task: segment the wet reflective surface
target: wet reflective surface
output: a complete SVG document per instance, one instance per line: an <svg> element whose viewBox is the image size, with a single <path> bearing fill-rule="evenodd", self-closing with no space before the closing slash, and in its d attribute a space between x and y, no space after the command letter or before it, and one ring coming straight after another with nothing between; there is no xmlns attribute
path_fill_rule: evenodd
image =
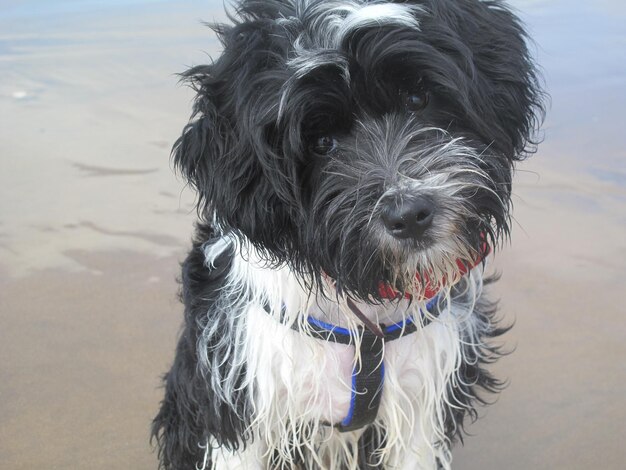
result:
<svg viewBox="0 0 626 470"><path fill-rule="evenodd" d="M193 195L173 176L168 159L169 149L189 115L191 92L178 86L175 74L219 51L217 41L198 21L223 18L221 1L13 1L0 5L0 359L0 469L56 468L151 469L157 465L147 440L149 424L161 394L158 379L172 358L180 315L174 280L190 236L193 219ZM500 299L504 322L517 322L504 341L517 350L494 367L496 374L510 379L510 386L474 426L464 448L455 452L456 469L620 469L626 458L621 436L626 415L623 399L626 392L623 302L620 297L626 285L626 159L624 141L626 98L626 3L619 1L515 0L531 30L552 100L539 153L519 167L514 201L516 222L512 244L496 256L494 264L504 275L491 294Z"/></svg>
<svg viewBox="0 0 626 470"><path fill-rule="evenodd" d="M519 167L514 197L516 226L511 246L497 256L495 264L504 274L493 292L500 302L503 318L516 324L504 340L516 351L496 365L495 372L511 382L496 405L485 411L485 417L473 426L465 447L454 453L458 469L562 469L623 468L626 451L620 442L626 411L622 398L626 391L626 370L619 358L624 357L626 326L622 296L626 283L626 155L624 143L626 92L626 3L619 1L519 1L513 3L522 10L536 43L552 104L545 123L545 139L538 154Z"/></svg>

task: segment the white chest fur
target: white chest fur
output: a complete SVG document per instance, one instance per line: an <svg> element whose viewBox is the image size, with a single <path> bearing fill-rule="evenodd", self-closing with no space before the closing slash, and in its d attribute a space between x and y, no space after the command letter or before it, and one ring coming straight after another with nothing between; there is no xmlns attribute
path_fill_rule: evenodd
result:
<svg viewBox="0 0 626 470"><path fill-rule="evenodd" d="M301 457L322 468L357 469L357 442L363 431L341 433L328 424L341 422L350 408L352 369L359 366L354 346L320 340L286 326L302 317L302 312L353 328L358 321L353 316L341 314L346 309L338 302L315 299L305 293L287 270L268 270L247 257L235 260L226 299L231 295L231 314L238 319L237 352L229 359L245 363L246 377L244 384L252 400L252 422L249 429L255 443L239 454L214 450L213 463L216 469L266 469L270 456L289 465L297 448ZM440 315L427 326L397 340L385 344L383 357L385 373L381 404L373 427L386 437L377 457L392 469L437 469L437 460L447 469L451 460L444 431L447 386L458 379L456 373L462 360L461 338L463 329L472 328L472 312L482 286L481 272L471 272L469 285L471 291L462 304L445 297L440 300ZM393 320L420 312L403 303L364 309L374 321Z"/></svg>

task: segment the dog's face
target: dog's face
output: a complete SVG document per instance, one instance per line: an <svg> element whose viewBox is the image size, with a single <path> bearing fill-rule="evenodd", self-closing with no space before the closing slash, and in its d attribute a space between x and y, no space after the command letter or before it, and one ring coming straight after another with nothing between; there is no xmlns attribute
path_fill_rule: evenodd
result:
<svg viewBox="0 0 626 470"><path fill-rule="evenodd" d="M430 0L398 2L353 0L260 0L241 3L233 26L214 26L224 46L224 53L211 65L194 67L185 75L198 92L193 118L174 148L175 163L198 191L201 214L225 230L246 238L269 260L287 264L306 279L320 280L323 272L335 280L339 288L363 299L379 299L378 284L382 279L402 290L414 289L415 273L427 271L430 277L454 276L458 260L469 262L477 256L483 236L493 244L508 231L512 167L528 150L528 142L541 110L540 94L521 25L499 0Z"/></svg>

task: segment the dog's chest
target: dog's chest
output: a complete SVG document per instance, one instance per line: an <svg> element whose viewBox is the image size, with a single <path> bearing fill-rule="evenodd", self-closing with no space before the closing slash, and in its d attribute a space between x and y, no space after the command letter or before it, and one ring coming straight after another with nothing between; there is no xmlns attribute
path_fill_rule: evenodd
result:
<svg viewBox="0 0 626 470"><path fill-rule="evenodd" d="M349 413L353 389L352 380L353 373L359 369L355 346L322 340L282 325L260 308L251 308L247 320L249 378L253 388L253 400L257 411L269 427L295 419L335 424L340 423ZM428 399L427 394L439 394L444 384L440 383L450 367L450 361L454 361L458 337L453 322L439 321L396 340L384 343L382 358L384 373L382 397L377 419L384 420L397 420L398 416L404 414L403 419L411 427L417 417L410 417L411 410L417 409L420 402Z"/></svg>

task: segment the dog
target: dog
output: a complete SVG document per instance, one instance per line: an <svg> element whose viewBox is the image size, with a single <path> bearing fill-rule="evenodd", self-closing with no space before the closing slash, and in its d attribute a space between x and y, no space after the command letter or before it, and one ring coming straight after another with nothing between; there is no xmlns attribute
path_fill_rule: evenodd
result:
<svg viewBox="0 0 626 470"><path fill-rule="evenodd" d="M304 470L392 469L397 470L451 468L451 446L462 439L465 421L476 419L476 406L486 403L486 394L499 391L503 384L485 368L503 352L492 340L506 330L497 325L496 306L483 296L485 260L509 236L512 175L515 163L535 151L543 108L539 74L528 49L526 32L517 16L500 0L242 0L229 15L231 23L212 25L224 48L214 63L192 67L182 77L197 92L191 118L171 152L175 166L197 192L198 219L192 248L182 266L181 297L185 307L184 324L171 370L165 375L165 396L152 427L162 469L173 470L297 469Z"/></svg>

